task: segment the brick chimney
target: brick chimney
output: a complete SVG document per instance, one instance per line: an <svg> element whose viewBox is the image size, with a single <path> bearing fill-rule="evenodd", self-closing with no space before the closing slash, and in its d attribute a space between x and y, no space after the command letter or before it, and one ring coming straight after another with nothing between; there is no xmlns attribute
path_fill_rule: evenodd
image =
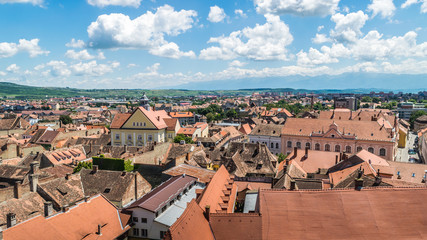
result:
<svg viewBox="0 0 427 240"><path fill-rule="evenodd" d="M92 173L97 173L98 169L98 165L93 165L92 168Z"/></svg>
<svg viewBox="0 0 427 240"><path fill-rule="evenodd" d="M19 199L21 196L21 185L19 181L15 181L14 186L14 198Z"/></svg>
<svg viewBox="0 0 427 240"><path fill-rule="evenodd" d="M205 208L204 215L207 220L208 222L209 220L210 210L210 206L208 205L206 205Z"/></svg>
<svg viewBox="0 0 427 240"><path fill-rule="evenodd" d="M335 165L338 164L338 155L336 155L335 158Z"/></svg>
<svg viewBox="0 0 427 240"><path fill-rule="evenodd" d="M12 213L8 213L7 216L7 228L8 228L12 227L16 225L16 214Z"/></svg>
<svg viewBox="0 0 427 240"><path fill-rule="evenodd" d="M305 156L303 157L308 158L308 152L309 148L307 146L305 149Z"/></svg>
<svg viewBox="0 0 427 240"><path fill-rule="evenodd" d="M30 174L37 174L38 172L39 167L39 163L35 161L33 162L31 162L30 167Z"/></svg>
<svg viewBox="0 0 427 240"><path fill-rule="evenodd" d="M298 151L297 147L294 147L294 158L298 157L297 156L297 151Z"/></svg>
<svg viewBox="0 0 427 240"><path fill-rule="evenodd" d="M296 184L295 180L291 180L290 183L290 190L296 190Z"/></svg>
<svg viewBox="0 0 427 240"><path fill-rule="evenodd" d="M44 216L47 217L51 216L53 213L53 203L50 201L48 201L44 203Z"/></svg>
<svg viewBox="0 0 427 240"><path fill-rule="evenodd" d="M36 174L32 174L29 176L30 184L30 191L33 192L37 192L38 178L39 176Z"/></svg>

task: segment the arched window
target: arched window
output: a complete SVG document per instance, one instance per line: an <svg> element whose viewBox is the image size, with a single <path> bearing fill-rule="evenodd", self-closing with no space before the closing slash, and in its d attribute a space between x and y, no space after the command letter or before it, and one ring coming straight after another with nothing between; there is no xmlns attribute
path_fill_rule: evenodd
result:
<svg viewBox="0 0 427 240"><path fill-rule="evenodd" d="M315 150L319 150L318 151L320 150L320 145L321 144L317 143L315 145Z"/></svg>
<svg viewBox="0 0 427 240"><path fill-rule="evenodd" d="M276 143L276 149L279 149L279 143Z"/></svg>
<svg viewBox="0 0 427 240"><path fill-rule="evenodd" d="M351 153L352 151L352 150L351 146L346 146L346 151L345 149L346 153Z"/></svg>
<svg viewBox="0 0 427 240"><path fill-rule="evenodd" d="M330 151L330 145L329 144L325 144L325 151Z"/></svg>
<svg viewBox="0 0 427 240"><path fill-rule="evenodd" d="M306 148L311 149L311 145L308 141L306 144Z"/></svg>
<svg viewBox="0 0 427 240"><path fill-rule="evenodd" d="M292 142L290 141L287 142L287 147L290 148L292 147Z"/></svg>
<svg viewBox="0 0 427 240"><path fill-rule="evenodd" d="M301 142L297 142L296 145L297 148L300 149L301 149Z"/></svg>
<svg viewBox="0 0 427 240"><path fill-rule="evenodd" d="M335 145L335 152L340 152L341 151L340 146L341 145Z"/></svg>
<svg viewBox="0 0 427 240"><path fill-rule="evenodd" d="M379 152L379 155L382 156L386 156L386 150L387 149L381 148Z"/></svg>
<svg viewBox="0 0 427 240"><path fill-rule="evenodd" d="M357 146L356 152L360 152L362 149L363 148L359 146L358 148Z"/></svg>
<svg viewBox="0 0 427 240"><path fill-rule="evenodd" d="M368 150L370 153L374 153L374 148L370 147L369 146Z"/></svg>
<svg viewBox="0 0 427 240"><path fill-rule="evenodd" d="M271 143L271 148L274 148L274 143Z"/></svg>

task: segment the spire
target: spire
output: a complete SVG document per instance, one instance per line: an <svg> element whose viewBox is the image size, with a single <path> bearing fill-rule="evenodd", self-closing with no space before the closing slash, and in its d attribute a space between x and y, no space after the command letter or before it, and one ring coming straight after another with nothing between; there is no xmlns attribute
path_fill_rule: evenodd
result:
<svg viewBox="0 0 427 240"><path fill-rule="evenodd" d="M150 101L146 95L145 91L144 93L143 91L143 95L140 99L139 102L141 107L143 107L148 111L150 111L150 107L149 103Z"/></svg>

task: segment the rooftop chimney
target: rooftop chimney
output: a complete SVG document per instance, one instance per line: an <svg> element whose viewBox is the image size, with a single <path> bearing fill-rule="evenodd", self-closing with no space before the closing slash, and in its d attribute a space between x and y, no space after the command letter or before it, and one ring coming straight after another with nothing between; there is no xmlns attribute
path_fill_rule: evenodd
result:
<svg viewBox="0 0 427 240"><path fill-rule="evenodd" d="M294 158L297 157L297 147L294 147Z"/></svg>
<svg viewBox="0 0 427 240"><path fill-rule="evenodd" d="M66 173L65 178L67 180L69 180L71 174L70 173Z"/></svg>
<svg viewBox="0 0 427 240"><path fill-rule="evenodd" d="M31 192L35 192L37 191L38 179L38 175L36 174L32 174L29 176L30 180L29 178L30 182L30 190Z"/></svg>
<svg viewBox="0 0 427 240"><path fill-rule="evenodd" d="M30 174L37 174L38 172L39 167L39 163L35 161L33 162L31 162L30 167Z"/></svg>
<svg viewBox="0 0 427 240"><path fill-rule="evenodd" d="M291 180L290 183L290 190L295 190L296 188L296 184L295 180Z"/></svg>
<svg viewBox="0 0 427 240"><path fill-rule="evenodd" d="M47 217L51 216L53 213L53 205L51 201L48 201L44 203L44 216Z"/></svg>
<svg viewBox="0 0 427 240"><path fill-rule="evenodd" d="M186 156L187 161L190 161L191 157L191 155L189 151Z"/></svg>
<svg viewBox="0 0 427 240"><path fill-rule="evenodd" d="M102 225L100 224L98 224L98 229L96 234L98 235L102 235L101 231L102 227Z"/></svg>
<svg viewBox="0 0 427 240"><path fill-rule="evenodd" d="M8 228L12 227L16 225L16 215L13 213L8 213L7 216L7 228Z"/></svg>
<svg viewBox="0 0 427 240"><path fill-rule="evenodd" d="M308 152L309 148L307 146L305 149L305 158L308 158Z"/></svg>
<svg viewBox="0 0 427 240"><path fill-rule="evenodd" d="M138 198L138 186L137 175L138 175L136 171L134 174L134 190L135 190L134 192L135 196L135 200L139 199Z"/></svg>
<svg viewBox="0 0 427 240"><path fill-rule="evenodd" d="M336 155L335 158L335 165L338 164L338 155Z"/></svg>
<svg viewBox="0 0 427 240"><path fill-rule="evenodd" d="M69 208L69 206L68 205L64 205L62 208L62 212L65 212L63 213L68 212Z"/></svg>
<svg viewBox="0 0 427 240"><path fill-rule="evenodd" d="M363 177L364 170L361 170L361 166L360 169L358 171L358 175L356 179L355 180L355 190L356 190L360 191L363 187L364 182Z"/></svg>
<svg viewBox="0 0 427 240"><path fill-rule="evenodd" d="M382 180L382 178L380 176L380 169L378 169L377 172L377 174L375 178L375 182L374 182L373 186L379 186L381 184Z"/></svg>
<svg viewBox="0 0 427 240"><path fill-rule="evenodd" d="M208 222L209 220L210 211L210 207L208 204L207 206L206 204L205 209L204 215L207 220Z"/></svg>
<svg viewBox="0 0 427 240"><path fill-rule="evenodd" d="M127 150L127 145L124 145L124 152L127 152L128 148Z"/></svg>
<svg viewBox="0 0 427 240"><path fill-rule="evenodd" d="M21 185L19 181L15 181L14 186L14 198L19 199L21 196Z"/></svg>
<svg viewBox="0 0 427 240"><path fill-rule="evenodd" d="M93 165L92 168L92 173L97 173L98 169L98 165Z"/></svg>

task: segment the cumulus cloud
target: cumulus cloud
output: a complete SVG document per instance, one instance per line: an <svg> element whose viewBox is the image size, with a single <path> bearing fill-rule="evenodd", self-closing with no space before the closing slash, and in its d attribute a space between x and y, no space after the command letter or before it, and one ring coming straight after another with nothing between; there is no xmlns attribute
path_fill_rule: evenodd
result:
<svg viewBox="0 0 427 240"><path fill-rule="evenodd" d="M229 63L230 68L231 67L242 67L246 65L248 63L244 62L241 62L237 60L235 60Z"/></svg>
<svg viewBox="0 0 427 240"><path fill-rule="evenodd" d="M89 38L89 46L93 48L134 48L147 49L153 54L164 56L163 54L171 51L176 52L171 57L176 58L182 56L192 56L192 52L181 52L175 43L169 42L164 39L165 35L172 36L176 36L192 28L194 22L193 17L197 16L196 12L192 10L187 10L175 11L174 8L168 5L158 7L155 13L149 11L133 20L129 16L119 13L105 14L98 17L96 21L91 23L87 30Z"/></svg>
<svg viewBox="0 0 427 240"><path fill-rule="evenodd" d="M248 16L242 11L244 10L238 9L237 9L233 12L237 15L235 16L238 17L246 18Z"/></svg>
<svg viewBox="0 0 427 240"><path fill-rule="evenodd" d="M142 0L87 0L88 4L99 7L114 6L133 7L137 8L139 7Z"/></svg>
<svg viewBox="0 0 427 240"><path fill-rule="evenodd" d="M316 65L334 63L338 62L338 59L331 57L331 55L326 52L321 52L316 49L312 48L310 48L308 53L301 51L297 54L297 64L300 65L308 65L308 66L312 65Z"/></svg>
<svg viewBox="0 0 427 240"><path fill-rule="evenodd" d="M14 43L4 42L0 43L0 58L4 58L11 57L15 55L19 52L27 52L31 58L41 55L48 55L49 51L42 50L38 44L39 43L39 39L26 40L27 39L21 39L20 38L19 43Z"/></svg>
<svg viewBox="0 0 427 240"><path fill-rule="evenodd" d="M0 72L0 76L6 76L7 74L5 72L1 71Z"/></svg>
<svg viewBox="0 0 427 240"><path fill-rule="evenodd" d="M86 49L79 51L71 50L67 50L67 52L65 54L66 57L72 59L81 61L85 60L89 60L97 58L100 59L105 59L105 57L103 53L101 52L98 53L98 56L91 55Z"/></svg>
<svg viewBox="0 0 427 240"><path fill-rule="evenodd" d="M257 12L263 14L270 13L280 15L289 14L301 16L322 16L322 17L333 14L338 8L338 4L341 0L320 0L316 1L310 0L254 0L256 7Z"/></svg>
<svg viewBox="0 0 427 240"><path fill-rule="evenodd" d="M423 13L427 13L427 0L406 0L401 6L401 8L406 8L414 4L421 3L422 3L421 5L420 12Z"/></svg>
<svg viewBox="0 0 427 240"><path fill-rule="evenodd" d="M66 47L75 48L84 48L85 46L85 45L84 41L80 40L81 39L77 40L73 38L72 38L70 42L65 44Z"/></svg>
<svg viewBox="0 0 427 240"><path fill-rule="evenodd" d="M221 22L223 21L226 16L226 15L223 9L215 5L215 6L210 7L210 11L207 20L214 23Z"/></svg>
<svg viewBox="0 0 427 240"><path fill-rule="evenodd" d="M313 43L320 44L327 42L329 42L332 40L329 38L324 34L316 34L316 35L312 40Z"/></svg>
<svg viewBox="0 0 427 240"><path fill-rule="evenodd" d="M331 30L330 35L335 39L340 42L355 42L362 34L361 29L365 24L369 17L362 11L357 11L359 12L354 12L344 15L340 13L334 14L331 18L332 21L335 22L335 26L334 30Z"/></svg>
<svg viewBox="0 0 427 240"><path fill-rule="evenodd" d="M63 61L58 61L54 60L45 64L41 64L36 66L34 70L41 72L42 75L46 76L63 77L67 77L72 75L77 76L101 76L113 72L114 69L119 67L120 63L115 61L107 64L99 64L94 60L87 62L81 62L73 64L68 64Z"/></svg>
<svg viewBox="0 0 427 240"><path fill-rule="evenodd" d="M393 0L372 0L372 3L368 5L368 10L372 12L372 17L374 17L377 15L381 15L382 18L389 18L393 16L396 9L395 4L394 6Z"/></svg>
<svg viewBox="0 0 427 240"><path fill-rule="evenodd" d="M228 60L240 57L257 60L288 60L286 46L290 45L293 41L293 37L289 31L289 27L276 16L267 14L266 16L266 22L263 26L258 24L253 28L247 27L242 30L232 32L229 36L225 36L210 38L209 43L218 43L219 46L214 46L201 50L199 57L206 60L212 60L219 59ZM248 40L245 43L244 40Z"/></svg>
<svg viewBox="0 0 427 240"><path fill-rule="evenodd" d="M20 68L19 66L15 64L13 64L9 65L6 69L7 72L13 73L17 73L20 69Z"/></svg>
<svg viewBox="0 0 427 240"><path fill-rule="evenodd" d="M5 4L20 3L24 3L31 4L35 6L43 6L44 0L0 0L0 4Z"/></svg>

